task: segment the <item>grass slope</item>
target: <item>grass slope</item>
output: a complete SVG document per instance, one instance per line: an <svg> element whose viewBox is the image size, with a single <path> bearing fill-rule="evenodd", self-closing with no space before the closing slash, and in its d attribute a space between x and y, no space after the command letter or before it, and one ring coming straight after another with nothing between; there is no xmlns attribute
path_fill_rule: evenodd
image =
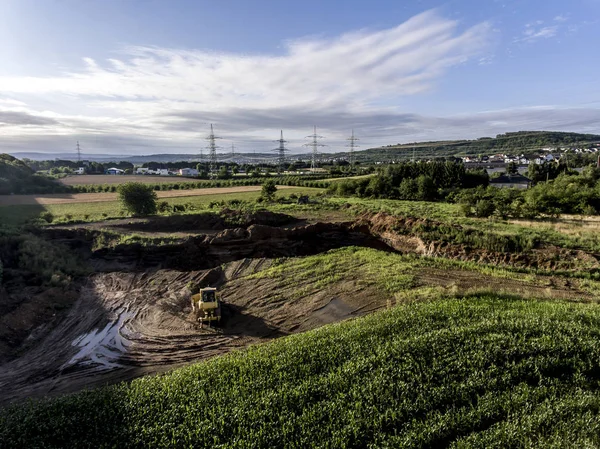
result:
<svg viewBox="0 0 600 449"><path fill-rule="evenodd" d="M325 447L597 447L600 443L600 396L598 392L600 376L600 311L593 305L528 301L487 295L412 304L283 339L160 376L143 378L132 382L52 400L11 407L0 412L0 447L288 447L292 448Z"/></svg>

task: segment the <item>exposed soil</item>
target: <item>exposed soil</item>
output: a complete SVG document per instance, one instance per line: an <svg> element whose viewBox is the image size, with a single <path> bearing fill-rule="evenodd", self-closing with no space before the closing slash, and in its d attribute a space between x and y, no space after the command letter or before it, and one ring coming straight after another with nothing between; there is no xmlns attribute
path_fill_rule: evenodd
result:
<svg viewBox="0 0 600 449"><path fill-rule="evenodd" d="M358 218L352 229L361 229L365 232L370 232L395 250L404 253L411 253L431 257L441 257L486 264L519 267L527 267L550 270L572 270L579 271L583 269L600 271L600 256L585 251L568 249L549 245L524 252L499 252L465 246L448 242L426 241L415 235L413 230L421 225L431 228L438 226L448 226L425 219L405 218L394 217L384 213L366 214ZM460 230L460 225L452 225Z"/></svg>
<svg viewBox="0 0 600 449"><path fill-rule="evenodd" d="M216 269L184 272L169 270L161 270L138 273L104 273L93 275L82 288L79 299L64 318L37 344L18 358L2 365L0 373L0 403L27 397L58 394L165 370L225 353L231 350L291 333L308 330L325 324L364 314L385 306L385 298L376 291L357 287L351 279L320 291L308 290L300 297L293 288L279 289L276 279L244 280L245 276L269 265L270 259L244 259ZM202 285L219 286L226 305L224 326L220 328L201 327L191 316L189 292L186 286L190 280Z"/></svg>
<svg viewBox="0 0 600 449"><path fill-rule="evenodd" d="M389 306L394 300L388 293L368 284L355 273L350 273L341 281L317 288L310 281L286 282L282 279L249 279L248 275L268 267L274 258L303 256L351 245L394 251L495 263L524 264L540 260L549 266L557 263L555 253L540 249L531 254L512 255L471 250L448 244L426 243L419 238L401 233L403 221L381 214L364 216L355 222L317 223L299 222L285 215L268 213L245 214L226 210L219 215L208 214L141 220L111 220L113 229L122 232L185 232L190 234L180 243L159 246L121 245L94 250L92 241L101 230L95 228L51 227L42 232L44 237L63 244L86 258L95 271L89 278L76 281L66 288L25 287L15 279L24 279L10 263L10 251L1 252L9 281L0 294L0 404L29 397L59 394L163 371L228 352L234 349L364 314ZM438 286L466 291L480 288L545 297L592 300L591 295L582 292L576 280L548 277L545 285L524 280L494 278L474 271L427 269L419 270L415 279L417 286ZM218 286L226 305L224 325L220 328L201 328L191 314L188 284L191 280L201 286ZM584 254L590 264L598 262L592 255Z"/></svg>

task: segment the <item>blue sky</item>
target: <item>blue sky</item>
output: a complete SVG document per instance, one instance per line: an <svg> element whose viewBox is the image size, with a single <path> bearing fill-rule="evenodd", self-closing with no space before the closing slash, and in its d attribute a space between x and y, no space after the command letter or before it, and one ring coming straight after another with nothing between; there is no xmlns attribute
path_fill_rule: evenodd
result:
<svg viewBox="0 0 600 449"><path fill-rule="evenodd" d="M282 129L292 152L304 152L305 137L316 124L328 145L324 151L341 151L353 127L364 148L400 142L489 136L508 131L543 129L600 133L600 84L596 81L600 63L596 42L600 21L600 0L485 0L423 1L373 0L366 1L204 0L0 0L0 151L70 152L78 139L87 152L121 155L183 152L198 153L202 148L211 122L227 148L234 141L239 151L267 151Z"/></svg>

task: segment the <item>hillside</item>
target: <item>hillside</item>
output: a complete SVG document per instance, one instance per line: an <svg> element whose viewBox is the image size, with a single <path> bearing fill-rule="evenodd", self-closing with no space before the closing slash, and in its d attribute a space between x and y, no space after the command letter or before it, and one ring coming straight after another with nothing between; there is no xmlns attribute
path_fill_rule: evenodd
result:
<svg viewBox="0 0 600 449"><path fill-rule="evenodd" d="M596 362L600 356L600 312L595 305L529 301L483 294L407 305L257 346L170 373L51 400L11 407L0 412L0 439L5 447L364 447L588 447L600 445L600 400L597 394L600 377Z"/></svg>
<svg viewBox="0 0 600 449"><path fill-rule="evenodd" d="M600 143L600 135L563 132L539 131L520 131L497 135L495 138L483 137L476 140L464 140L421 142L391 145L385 147L368 149L364 151L356 152L358 158L363 160L410 159L414 154L417 158L448 156L466 156L489 155L499 152L525 152L539 149L545 147L562 147L585 146L592 143Z"/></svg>
<svg viewBox="0 0 600 449"><path fill-rule="evenodd" d="M57 193L67 191L68 189L51 179L38 175L22 161L14 157L7 154L0 154L0 195L36 193Z"/></svg>

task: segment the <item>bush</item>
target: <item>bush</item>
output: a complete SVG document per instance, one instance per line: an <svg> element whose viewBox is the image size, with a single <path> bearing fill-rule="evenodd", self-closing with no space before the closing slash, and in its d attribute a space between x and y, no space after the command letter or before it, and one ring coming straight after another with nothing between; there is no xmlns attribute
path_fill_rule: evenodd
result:
<svg viewBox="0 0 600 449"><path fill-rule="evenodd" d="M478 200L475 206L475 215L480 218L490 217L494 212L494 205L490 200L481 199L483 200Z"/></svg>
<svg viewBox="0 0 600 449"><path fill-rule="evenodd" d="M40 214L40 218L48 223L52 223L54 219L54 215L50 212L49 211L45 211Z"/></svg>
<svg viewBox="0 0 600 449"><path fill-rule="evenodd" d="M128 182L119 186L118 189L119 198L125 209L134 215L142 215L140 216L155 214L157 210L157 195L153 188L144 184L136 182Z"/></svg>
<svg viewBox="0 0 600 449"><path fill-rule="evenodd" d="M269 202L273 202L275 194L277 190L277 188L274 180L268 180L266 181L265 181L262 187L261 194L261 198Z"/></svg>
<svg viewBox="0 0 600 449"><path fill-rule="evenodd" d="M157 204L157 209L159 213L165 213L170 211L171 209L171 207L167 201L162 201Z"/></svg>

